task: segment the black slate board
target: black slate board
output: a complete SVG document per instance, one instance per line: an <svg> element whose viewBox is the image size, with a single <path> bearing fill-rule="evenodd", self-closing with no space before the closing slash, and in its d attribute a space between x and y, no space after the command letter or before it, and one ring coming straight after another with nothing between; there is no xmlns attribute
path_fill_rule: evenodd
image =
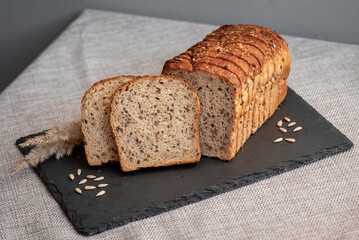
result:
<svg viewBox="0 0 359 240"><path fill-rule="evenodd" d="M215 196L265 179L316 161L333 154L345 151L352 147L353 143L292 90L288 88L288 95L277 111L247 142L232 161L227 162L214 158L202 157L199 163L186 165L148 169L127 173L121 171L119 164L111 163L101 167L91 167L87 165L83 148L78 146L71 156L58 160L52 157L34 169L65 212L79 233L86 235L91 235L138 220L146 218ZM88 174L105 177L104 183L108 183L105 196L94 197L99 190L87 191L83 190L83 195L77 194L74 190L80 180ZM284 117L288 116L304 129L299 132L293 133L294 126L285 135L276 128L276 122ZM272 141L279 137L295 137L296 143L281 142L276 144ZM18 139L15 144L19 145L27 139L43 133L39 133ZM77 178L71 182L68 177L69 173L74 173ZM25 156L31 148L19 148ZM82 177L77 177L76 172L78 168L82 169Z"/></svg>

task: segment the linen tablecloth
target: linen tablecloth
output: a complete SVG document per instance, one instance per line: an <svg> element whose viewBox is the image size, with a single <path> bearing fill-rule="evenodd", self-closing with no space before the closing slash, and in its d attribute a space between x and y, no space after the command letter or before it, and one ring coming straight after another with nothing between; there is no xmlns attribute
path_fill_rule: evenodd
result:
<svg viewBox="0 0 359 240"><path fill-rule="evenodd" d="M293 59L288 84L292 88L354 143L354 147L349 151L280 175L203 201L101 233L90 238L109 239L359 239L359 97L359 46L285 36ZM78 239L85 238L77 233L57 203L33 170L26 170L15 176L10 175L16 165L23 161L23 157L14 144L15 140L23 136L61 125L80 116L80 101L85 91L96 81L113 76L125 74L136 75L160 75L165 60L174 56L200 40L218 26L199 24L93 10L85 10L15 81L0 94L0 239Z"/></svg>

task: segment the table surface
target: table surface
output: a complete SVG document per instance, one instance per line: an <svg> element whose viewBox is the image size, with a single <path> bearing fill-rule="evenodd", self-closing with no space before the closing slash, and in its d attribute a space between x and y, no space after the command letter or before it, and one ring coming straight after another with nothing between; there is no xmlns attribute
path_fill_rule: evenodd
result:
<svg viewBox="0 0 359 240"><path fill-rule="evenodd" d="M344 239L359 239L359 233L359 154L358 141L359 109L358 105L359 77L359 46L286 36L293 60L288 84L292 88L354 143L354 147L349 151L275 177L184 207L96 235L94 238L160 239ZM100 79L123 74L140 75L160 75L164 61L185 50L218 26L198 24L93 10L86 10L8 87L0 95L0 143L0 239L79 239L83 237L77 233L36 174L31 169L11 177L14 167L24 159L14 144L19 137L57 126L80 117L80 101L87 88Z"/></svg>

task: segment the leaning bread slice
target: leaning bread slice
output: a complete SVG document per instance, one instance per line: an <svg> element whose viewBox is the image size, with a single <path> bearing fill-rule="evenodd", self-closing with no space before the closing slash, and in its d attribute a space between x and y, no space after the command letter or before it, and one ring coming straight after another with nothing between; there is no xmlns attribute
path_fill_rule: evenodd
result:
<svg viewBox="0 0 359 240"><path fill-rule="evenodd" d="M82 105L81 109L82 115L82 131L84 135L84 145L86 157L89 165L94 166L98 166L111 161L118 161L117 147L114 140L110 123L110 104L112 96L116 89L124 83L137 78L133 76L120 76L103 80L96 83L86 92L82 100Z"/></svg>
<svg viewBox="0 0 359 240"><path fill-rule="evenodd" d="M119 157L122 170L126 172L149 167L155 167L198 162L200 158L199 137L199 127L200 105L197 95L193 87L181 78L168 76L147 76L129 82L124 84L114 93L111 105L111 124L118 150Z"/></svg>

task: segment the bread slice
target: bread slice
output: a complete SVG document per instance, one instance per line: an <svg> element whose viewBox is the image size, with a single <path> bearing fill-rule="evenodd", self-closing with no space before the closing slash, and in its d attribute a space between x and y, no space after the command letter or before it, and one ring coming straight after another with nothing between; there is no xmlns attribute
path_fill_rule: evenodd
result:
<svg viewBox="0 0 359 240"><path fill-rule="evenodd" d="M84 147L87 160L89 165L94 166L99 166L110 161L118 161L117 149L110 124L110 104L112 96L116 89L126 82L136 79L134 76L120 76L103 80L96 83L86 92L82 100L82 105L81 109L82 117L81 116L82 131L84 135Z"/></svg>
<svg viewBox="0 0 359 240"><path fill-rule="evenodd" d="M200 103L194 88L188 83L181 78L166 76L145 76L124 84L114 93L111 105L111 111L110 120L117 147L122 170L126 172L136 170L142 168L155 167L198 162L200 160L199 131Z"/></svg>
<svg viewBox="0 0 359 240"><path fill-rule="evenodd" d="M193 85L196 90L201 103L200 132L200 146L202 155L216 157L225 160L231 160L251 135L271 116L285 97L287 92L287 80L290 70L291 59L286 41L277 33L270 29L252 25L224 25L206 36L202 41L197 43L186 51L166 61L161 74L181 77Z"/></svg>

